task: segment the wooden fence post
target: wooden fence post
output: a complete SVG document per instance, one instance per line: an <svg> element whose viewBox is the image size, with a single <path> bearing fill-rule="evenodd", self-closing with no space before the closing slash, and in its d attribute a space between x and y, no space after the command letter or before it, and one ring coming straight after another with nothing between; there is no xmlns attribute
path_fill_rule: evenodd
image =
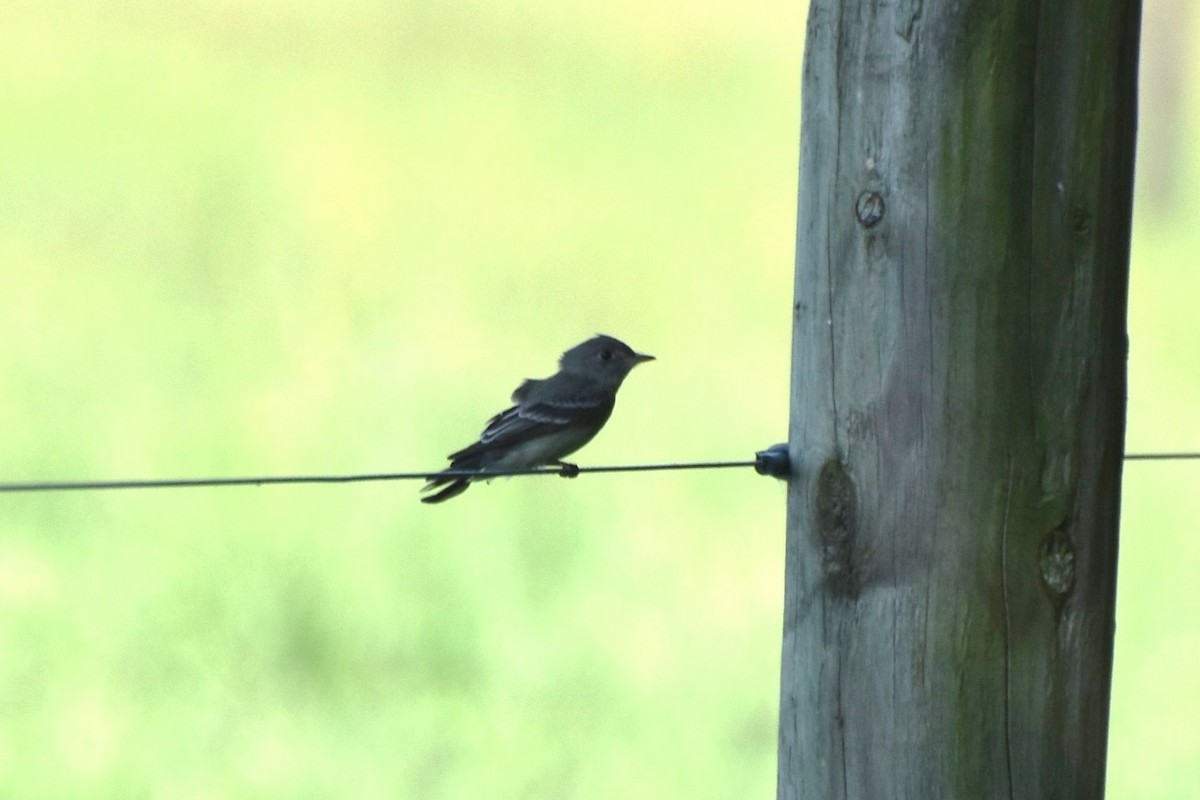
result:
<svg viewBox="0 0 1200 800"><path fill-rule="evenodd" d="M778 798L961 800L996 798L1100 798L1103 793L1114 618L1117 539L1125 405L1126 313L1140 11L1139 0L811 0L803 78L802 144L795 295L790 453L795 473L789 491Z"/></svg>

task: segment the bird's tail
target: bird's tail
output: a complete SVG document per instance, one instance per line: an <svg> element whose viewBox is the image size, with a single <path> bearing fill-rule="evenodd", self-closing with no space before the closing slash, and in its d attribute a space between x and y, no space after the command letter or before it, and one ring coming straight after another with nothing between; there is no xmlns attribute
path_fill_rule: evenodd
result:
<svg viewBox="0 0 1200 800"><path fill-rule="evenodd" d="M439 503L457 496L466 491L470 484L470 478L440 474L430 477L420 491L427 492L443 487L438 491L426 497L422 497L420 501L431 504ZM464 458L462 452L451 455L451 463L446 471L460 472L466 470L477 470L481 468L480 459L476 456L468 456Z"/></svg>
<svg viewBox="0 0 1200 800"><path fill-rule="evenodd" d="M420 491L427 492L439 487L445 487L431 495L421 498L421 502L430 504L439 503L452 498L466 491L470 483L469 478L457 477L435 477L429 479L425 486Z"/></svg>

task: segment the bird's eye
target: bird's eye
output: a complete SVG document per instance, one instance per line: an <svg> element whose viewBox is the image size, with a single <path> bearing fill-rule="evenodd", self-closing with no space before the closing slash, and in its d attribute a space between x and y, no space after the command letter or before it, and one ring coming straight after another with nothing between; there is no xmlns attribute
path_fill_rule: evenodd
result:
<svg viewBox="0 0 1200 800"><path fill-rule="evenodd" d="M606 349L600 352L599 357L604 361L610 361L613 357L613 351Z"/></svg>

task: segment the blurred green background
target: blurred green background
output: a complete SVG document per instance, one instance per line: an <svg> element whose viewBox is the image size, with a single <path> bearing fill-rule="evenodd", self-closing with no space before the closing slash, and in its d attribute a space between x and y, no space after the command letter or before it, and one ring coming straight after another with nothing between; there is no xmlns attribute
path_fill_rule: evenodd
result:
<svg viewBox="0 0 1200 800"><path fill-rule="evenodd" d="M785 437L803 3L622 0L592 3L263 0L158 3L112 0L8 0L0 6L0 357L0 475L13 479L383 471L430 468L473 435L522 377L548 375L560 350L600 330L661 358L631 376L610 426L585 453L585 464L741 457ZM742 472L499 481L436 509L416 503L416 484L4 497L0 520L0 797L713 798L773 797L783 550L783 487ZM1200 27L1186 0L1150 0L1147 17L1131 314L1130 450L1200 448L1200 332L1194 316L1200 196L1186 189L1200 173ZM1127 470L1108 796L1116 798L1184 798L1200 783L1200 628L1200 464L1131 464Z"/></svg>

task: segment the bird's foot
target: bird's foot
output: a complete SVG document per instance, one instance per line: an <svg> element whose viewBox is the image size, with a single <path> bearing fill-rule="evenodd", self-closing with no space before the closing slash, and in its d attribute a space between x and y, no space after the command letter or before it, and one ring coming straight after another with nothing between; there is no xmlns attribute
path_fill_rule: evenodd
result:
<svg viewBox="0 0 1200 800"><path fill-rule="evenodd" d="M559 473L561 477L568 478L574 478L578 476L580 471L578 464L561 461L556 462L556 464L559 468Z"/></svg>

